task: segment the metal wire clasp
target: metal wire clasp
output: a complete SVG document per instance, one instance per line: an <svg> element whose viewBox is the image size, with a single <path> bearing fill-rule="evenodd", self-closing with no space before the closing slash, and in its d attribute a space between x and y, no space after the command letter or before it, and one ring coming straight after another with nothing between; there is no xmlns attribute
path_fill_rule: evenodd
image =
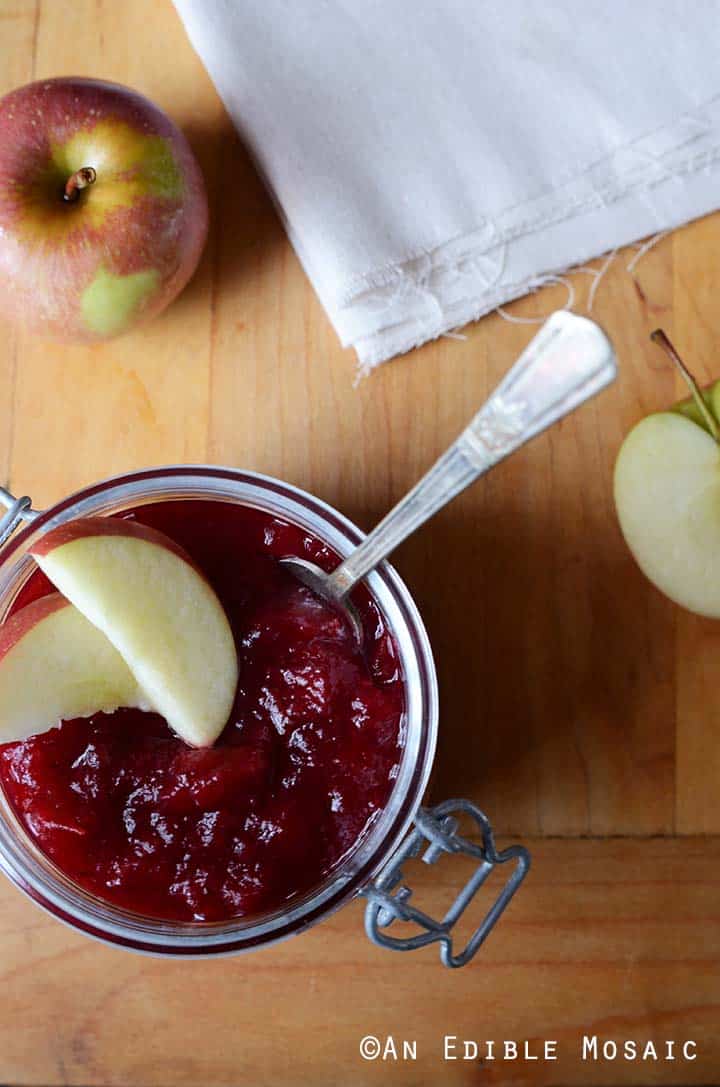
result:
<svg viewBox="0 0 720 1087"><path fill-rule="evenodd" d="M365 927L368 937L378 946L399 951L410 951L436 942L440 944L440 957L445 967L462 967L473 958L506 908L528 871L531 857L524 847L515 845L501 852L496 849L492 827L484 813L468 800L447 800L430 810L420 808L415 818L415 827L381 874L363 894L368 900L365 913ZM403 883L402 866L407 859L421 855L424 863L433 864L445 853L468 855L480 862L442 920L435 920L408 903L413 891ZM453 955L452 929L495 867L516 859L511 876L462 951ZM481 843L473 842L457 833L460 814L467 814L476 822L481 834ZM405 938L395 937L383 932L397 920L415 923L421 931Z"/></svg>
<svg viewBox="0 0 720 1087"><path fill-rule="evenodd" d="M21 521L32 521L37 515L37 511L32 510L32 500L27 495L17 499L8 491L0 486L0 505L5 506L7 511L0 519L0 547L6 542Z"/></svg>

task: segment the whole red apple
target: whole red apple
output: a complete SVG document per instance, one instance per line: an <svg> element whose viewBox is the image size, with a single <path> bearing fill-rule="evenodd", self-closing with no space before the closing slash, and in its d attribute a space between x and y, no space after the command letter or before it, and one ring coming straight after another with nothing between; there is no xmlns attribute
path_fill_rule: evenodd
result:
<svg viewBox="0 0 720 1087"><path fill-rule="evenodd" d="M112 337L161 311L180 291L194 272L207 234L207 202L201 172L182 132L157 106L129 88L92 79L62 78L31 83L0 99L0 310L6 315L52 337L70 340L97 340Z"/></svg>

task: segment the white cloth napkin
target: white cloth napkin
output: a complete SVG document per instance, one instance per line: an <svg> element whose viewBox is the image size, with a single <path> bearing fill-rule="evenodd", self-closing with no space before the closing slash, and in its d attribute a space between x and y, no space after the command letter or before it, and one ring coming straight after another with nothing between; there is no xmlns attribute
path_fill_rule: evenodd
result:
<svg viewBox="0 0 720 1087"><path fill-rule="evenodd" d="M343 344L355 346L361 363L368 367L452 329L531 289L546 275L698 216L720 205L720 0L391 0L174 0L190 37L272 192L292 242Z"/></svg>

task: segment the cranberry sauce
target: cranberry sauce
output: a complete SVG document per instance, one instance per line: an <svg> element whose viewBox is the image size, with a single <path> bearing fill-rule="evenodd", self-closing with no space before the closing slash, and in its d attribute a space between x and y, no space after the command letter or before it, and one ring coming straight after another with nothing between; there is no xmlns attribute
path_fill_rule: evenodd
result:
<svg viewBox="0 0 720 1087"><path fill-rule="evenodd" d="M20 819L39 846L73 881L107 901L144 914L175 920L221 920L264 912L317 885L355 844L388 799L401 755L404 689L395 647L379 612L367 593L357 595L366 633L364 652L357 650L344 620L296 582L276 560L291 553L330 567L334 558L328 549L302 529L253 509L224 502L184 500L143 505L127 515L166 533L188 551L216 589L233 627L240 661L240 681L233 712L223 735L212 750L192 750L174 735L160 716L129 709L72 721L23 742L0 746L0 780ZM39 570L24 587L17 608L52 590Z"/></svg>

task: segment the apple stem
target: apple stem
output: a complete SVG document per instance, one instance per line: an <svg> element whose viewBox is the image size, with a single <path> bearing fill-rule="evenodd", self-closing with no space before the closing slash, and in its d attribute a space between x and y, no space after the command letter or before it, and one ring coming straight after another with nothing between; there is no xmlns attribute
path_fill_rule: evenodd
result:
<svg viewBox="0 0 720 1087"><path fill-rule="evenodd" d="M68 202L72 202L76 201L81 191L91 185L96 181L97 174L93 167L83 167L71 175L66 183L63 196L64 201Z"/></svg>
<svg viewBox="0 0 720 1087"><path fill-rule="evenodd" d="M714 440L720 445L720 429L717 421L707 405L697 382L680 357L666 333L660 328L652 332L650 337L652 341L661 347L674 363L688 387L692 397Z"/></svg>

